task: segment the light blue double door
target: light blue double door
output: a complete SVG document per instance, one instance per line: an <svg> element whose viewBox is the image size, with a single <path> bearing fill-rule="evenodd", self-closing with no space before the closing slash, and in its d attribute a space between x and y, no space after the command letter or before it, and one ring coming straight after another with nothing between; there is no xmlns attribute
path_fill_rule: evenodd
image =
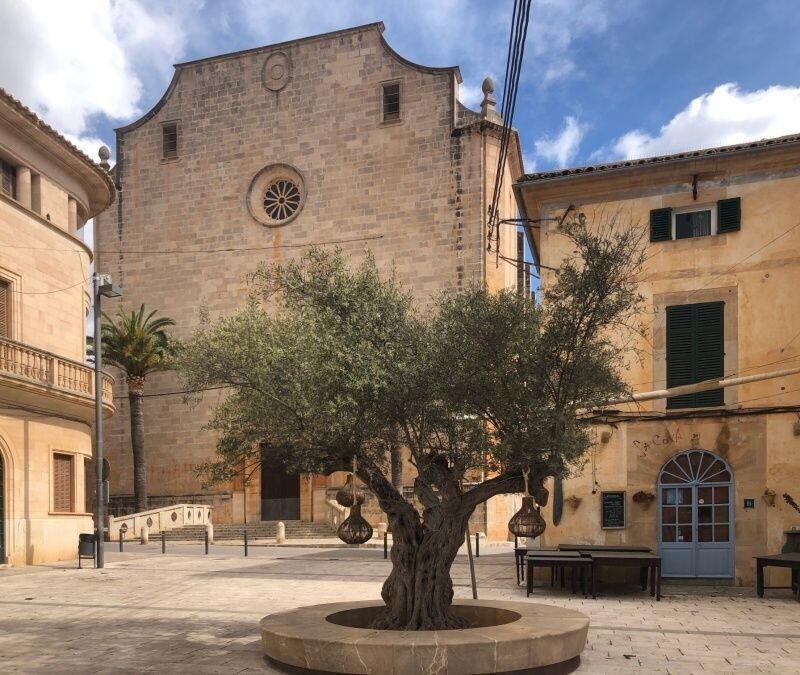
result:
<svg viewBox="0 0 800 675"><path fill-rule="evenodd" d="M726 462L714 454L700 450L693 450L674 457L666 463L659 477L659 544L662 561L662 575L669 577L684 577L729 578L733 576L734 500L732 473Z"/></svg>

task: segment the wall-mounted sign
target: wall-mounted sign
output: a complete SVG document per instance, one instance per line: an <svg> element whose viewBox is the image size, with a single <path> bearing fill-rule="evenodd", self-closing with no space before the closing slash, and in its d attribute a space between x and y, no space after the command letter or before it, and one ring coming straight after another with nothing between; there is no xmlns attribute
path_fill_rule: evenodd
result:
<svg viewBox="0 0 800 675"><path fill-rule="evenodd" d="M601 525L602 529L621 529L626 527L625 498L625 491L603 491L601 494Z"/></svg>
<svg viewBox="0 0 800 675"><path fill-rule="evenodd" d="M753 509L755 506L755 499L746 499L748 498L744 499L744 508L747 509Z"/></svg>

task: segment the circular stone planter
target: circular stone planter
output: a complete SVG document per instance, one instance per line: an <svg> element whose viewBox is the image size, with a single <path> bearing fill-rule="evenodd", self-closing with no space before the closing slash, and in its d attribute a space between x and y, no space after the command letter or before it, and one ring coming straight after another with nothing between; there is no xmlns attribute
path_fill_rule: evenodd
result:
<svg viewBox="0 0 800 675"><path fill-rule="evenodd" d="M386 675L393 674L412 675L416 673L458 675L475 675L487 673L568 673L575 668L586 642L589 620L587 616L577 611L542 604L497 601L460 600L452 607L476 627L466 629L433 631L410 631L376 630L365 628L383 607L373 601L338 603L311 606L265 616L260 623L264 652L269 659L289 672L336 673Z"/></svg>

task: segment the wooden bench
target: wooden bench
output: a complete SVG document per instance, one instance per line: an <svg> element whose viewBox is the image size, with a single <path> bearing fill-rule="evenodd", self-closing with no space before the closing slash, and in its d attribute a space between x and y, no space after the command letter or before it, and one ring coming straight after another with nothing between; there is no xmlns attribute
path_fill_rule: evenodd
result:
<svg viewBox="0 0 800 675"><path fill-rule="evenodd" d="M564 570L569 569L573 570L572 579L572 592L575 593L576 587L574 571L579 571L580 583L585 598L587 593L587 588L594 588L593 569L592 559L579 555L576 551L576 555L538 555L531 553L526 556L527 569L526 590L526 598L533 592L533 573L536 566L551 568L551 579L556 569ZM587 572L589 580L588 587L586 582Z"/></svg>
<svg viewBox="0 0 800 675"><path fill-rule="evenodd" d="M661 598L661 557L648 552L617 552L601 550L602 551L582 551L582 554L591 559L593 564L592 585L592 597L596 599L596 587L600 567L638 567L642 572L640 576L643 591L646 586L646 572L650 571L650 595L655 597L658 602Z"/></svg>

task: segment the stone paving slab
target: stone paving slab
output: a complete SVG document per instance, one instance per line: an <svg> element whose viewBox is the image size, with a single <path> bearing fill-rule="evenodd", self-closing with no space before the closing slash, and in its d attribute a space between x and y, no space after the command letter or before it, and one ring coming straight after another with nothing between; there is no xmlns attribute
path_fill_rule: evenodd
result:
<svg viewBox="0 0 800 675"><path fill-rule="evenodd" d="M307 604L378 598L382 582L391 567L378 549L253 548L247 558L231 547L213 547L211 555L204 557L202 546L173 544L165 556L156 545L128 547L122 555L109 546L105 570L77 569L73 564L0 570L0 673L252 673L278 673L262 659L258 622L265 614ZM664 585L665 597L657 603L634 588L604 588L596 601L545 586L535 588L532 601L579 609L591 617L589 636L578 673L754 673L797 674L800 670L800 607L787 592L776 592L760 601L751 589ZM512 553L482 555L476 562L480 597L526 602L524 587L516 587ZM453 570L457 597L471 597L467 556L459 556Z"/></svg>

